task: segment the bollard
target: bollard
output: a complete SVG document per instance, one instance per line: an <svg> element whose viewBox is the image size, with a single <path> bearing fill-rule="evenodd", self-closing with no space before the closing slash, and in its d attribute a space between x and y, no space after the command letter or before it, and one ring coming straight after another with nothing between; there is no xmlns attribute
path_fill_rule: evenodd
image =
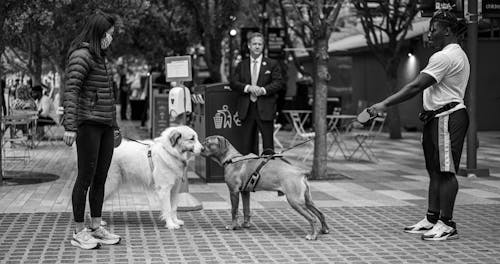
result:
<svg viewBox="0 0 500 264"><path fill-rule="evenodd" d="M177 211L193 211L200 210L202 209L202 205L193 195L189 193L188 182L187 169L187 165L183 172L183 178L181 184L180 190L178 196L178 206Z"/></svg>

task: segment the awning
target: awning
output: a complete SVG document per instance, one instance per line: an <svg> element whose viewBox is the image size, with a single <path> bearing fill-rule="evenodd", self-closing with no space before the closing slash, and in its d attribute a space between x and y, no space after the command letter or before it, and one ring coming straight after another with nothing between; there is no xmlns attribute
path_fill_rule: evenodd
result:
<svg viewBox="0 0 500 264"><path fill-rule="evenodd" d="M356 49L362 48L368 46L363 30L361 29L358 33L344 38L332 41L332 38L330 39L329 44L328 53L340 52L345 52ZM418 21L412 23L412 27L408 31L406 35L405 39L410 39L419 36L428 32L429 22L430 19L426 18L418 18ZM388 43L388 38L385 33L382 37L382 43Z"/></svg>

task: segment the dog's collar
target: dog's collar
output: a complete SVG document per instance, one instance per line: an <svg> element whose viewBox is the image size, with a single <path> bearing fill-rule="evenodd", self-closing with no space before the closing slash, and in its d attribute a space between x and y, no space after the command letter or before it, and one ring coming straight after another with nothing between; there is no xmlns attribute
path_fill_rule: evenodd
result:
<svg viewBox="0 0 500 264"><path fill-rule="evenodd" d="M236 155L232 157L223 161L222 164L224 166L226 166L227 165L238 161L238 158L244 157L241 155Z"/></svg>

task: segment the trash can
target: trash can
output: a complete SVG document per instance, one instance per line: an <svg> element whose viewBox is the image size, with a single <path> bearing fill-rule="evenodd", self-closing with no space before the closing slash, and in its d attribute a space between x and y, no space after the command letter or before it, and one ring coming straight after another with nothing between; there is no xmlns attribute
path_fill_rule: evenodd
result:
<svg viewBox="0 0 500 264"><path fill-rule="evenodd" d="M200 141L211 135L220 135L229 140L236 149L241 149L245 139L241 137L243 130L242 124L237 111L237 105L238 93L231 90L228 83L215 83L213 84L203 85L194 87L192 96L193 108L193 121L194 129L198 134ZM207 182L224 182L223 168L212 160L199 156L195 158L195 172Z"/></svg>

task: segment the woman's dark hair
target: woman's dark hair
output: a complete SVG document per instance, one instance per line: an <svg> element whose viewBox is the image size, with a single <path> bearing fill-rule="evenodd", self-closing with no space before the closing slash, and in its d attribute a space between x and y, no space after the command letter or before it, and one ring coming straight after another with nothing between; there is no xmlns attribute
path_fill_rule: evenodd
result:
<svg viewBox="0 0 500 264"><path fill-rule="evenodd" d="M111 27L115 25L115 17L102 11L98 10L95 13L88 17L84 26L82 30L79 35L75 38L71 44L69 51L70 53L76 49L84 42L89 43L89 49L91 53L99 58L101 58L103 54L101 47L101 40L105 35L105 34Z"/></svg>
<svg viewBox="0 0 500 264"><path fill-rule="evenodd" d="M448 10L439 10L434 13L430 23L437 23L441 25L439 26L445 27L449 27L452 33L458 36L464 33L466 29L466 25L464 21L462 20L458 20L458 19L453 13Z"/></svg>

